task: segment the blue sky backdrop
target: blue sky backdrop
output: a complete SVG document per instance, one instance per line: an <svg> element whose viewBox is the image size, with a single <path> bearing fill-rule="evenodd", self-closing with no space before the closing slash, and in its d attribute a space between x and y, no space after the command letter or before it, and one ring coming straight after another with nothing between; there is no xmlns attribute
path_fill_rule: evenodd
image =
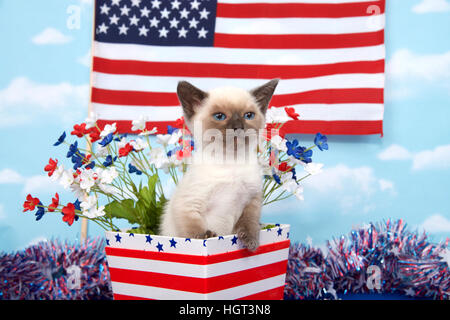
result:
<svg viewBox="0 0 450 320"><path fill-rule="evenodd" d="M436 242L450 235L450 37L450 0L387 0L386 19L386 76L384 136L329 136L329 152L315 152L314 160L325 164L324 172L307 180L305 184L305 199L302 203L294 198L265 207L263 211L263 222L291 223L291 240L322 245L326 240L349 232L352 227L385 220L403 218L411 229L425 230ZM71 132L72 124L84 121L87 115L89 92L90 49L92 33L93 0L0 0L0 37L3 43L0 62L0 251L15 251L42 239L58 238L73 241L79 238L81 225L79 221L70 227L62 222L60 214L47 214L37 223L32 213L22 213L22 204L28 192L49 202L57 190L63 202L74 201L73 195L48 179L43 170L50 157L64 159L65 148L56 148L51 145L64 130ZM89 236L101 235L103 231L90 223ZM297 135L305 144L314 138L308 135Z"/></svg>

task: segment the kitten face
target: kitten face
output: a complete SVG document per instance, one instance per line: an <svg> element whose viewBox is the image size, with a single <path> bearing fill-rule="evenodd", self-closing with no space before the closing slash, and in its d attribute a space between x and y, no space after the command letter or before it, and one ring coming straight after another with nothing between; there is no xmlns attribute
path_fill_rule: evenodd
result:
<svg viewBox="0 0 450 320"><path fill-rule="evenodd" d="M194 122L200 122L203 133L211 129L219 130L225 139L227 130L232 131L242 130L246 131L250 129L257 131L265 127L265 114L271 98L279 80L275 79L263 85L250 91L231 87L217 88L209 92L205 92L184 81L178 84L177 93L183 108L184 115L188 128L192 131Z"/></svg>

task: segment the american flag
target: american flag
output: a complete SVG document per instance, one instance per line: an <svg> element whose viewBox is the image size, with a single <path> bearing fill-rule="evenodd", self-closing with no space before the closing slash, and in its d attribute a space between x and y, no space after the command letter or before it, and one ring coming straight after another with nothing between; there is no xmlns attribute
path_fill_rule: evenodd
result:
<svg viewBox="0 0 450 320"><path fill-rule="evenodd" d="M131 122L143 115L148 117L147 127L151 129L155 126L162 132L183 114L176 93L177 81L186 80L205 91L220 86L235 86L251 90L275 77L281 79L271 103L272 107L294 107L301 119L286 122L284 129L289 133L357 134L382 134L384 106L384 67L385 51L384 42L385 0L291 0L287 2L269 0L96 0L94 29L91 108L97 114L99 126L116 122L120 132L131 132Z"/></svg>
<svg viewBox="0 0 450 320"><path fill-rule="evenodd" d="M166 299L202 300L207 299L224 299L281 300L283 296L290 243L289 236L290 225L278 224L274 227L260 231L260 246L254 253L246 250L236 235L229 235L206 239L196 239L127 233L116 231L106 231L106 252L114 297L115 300Z"/></svg>

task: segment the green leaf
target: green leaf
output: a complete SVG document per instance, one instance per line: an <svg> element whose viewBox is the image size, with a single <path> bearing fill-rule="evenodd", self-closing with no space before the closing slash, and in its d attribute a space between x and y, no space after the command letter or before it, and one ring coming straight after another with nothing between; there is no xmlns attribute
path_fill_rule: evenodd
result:
<svg viewBox="0 0 450 320"><path fill-rule="evenodd" d="M114 218L119 218L128 220L130 224L136 223L140 223L135 212L134 205L134 201L131 199L124 199L126 200L118 201L116 200L110 203L105 206L105 212Z"/></svg>

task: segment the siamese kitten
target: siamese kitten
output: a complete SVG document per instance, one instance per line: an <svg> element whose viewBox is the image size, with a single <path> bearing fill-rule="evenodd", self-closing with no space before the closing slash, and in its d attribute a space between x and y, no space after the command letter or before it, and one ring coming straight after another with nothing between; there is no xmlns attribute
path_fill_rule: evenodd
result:
<svg viewBox="0 0 450 320"><path fill-rule="evenodd" d="M244 144L236 143L238 137L247 132L257 133L265 127L265 114L278 82L277 78L263 85L250 91L229 87L219 88L205 92L185 81L178 82L177 94L182 106L186 125L193 134L196 148L192 161L165 208L161 221L160 234L170 236L193 238L205 238L236 233L246 248L253 251L259 246L260 216L262 204L262 171L256 157L256 147L249 151L255 155L243 161L236 161L236 152L249 146L249 139L247 135ZM214 157L209 157L214 143Z"/></svg>

